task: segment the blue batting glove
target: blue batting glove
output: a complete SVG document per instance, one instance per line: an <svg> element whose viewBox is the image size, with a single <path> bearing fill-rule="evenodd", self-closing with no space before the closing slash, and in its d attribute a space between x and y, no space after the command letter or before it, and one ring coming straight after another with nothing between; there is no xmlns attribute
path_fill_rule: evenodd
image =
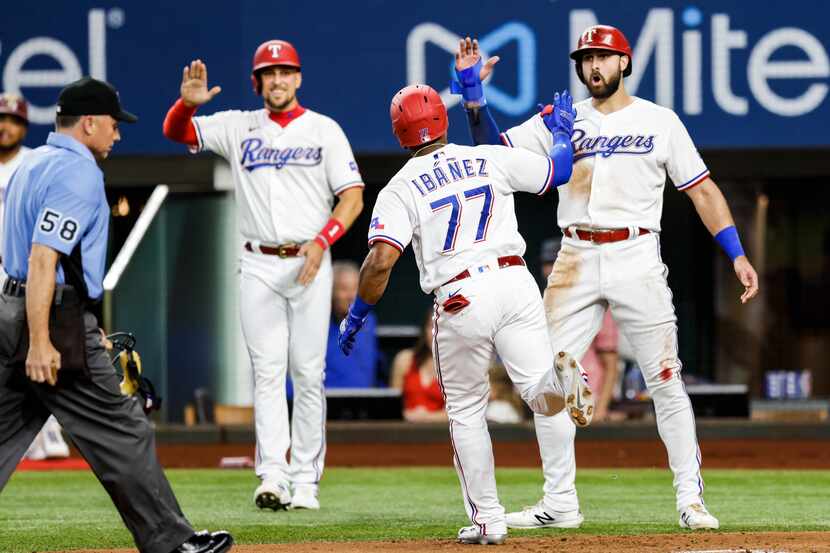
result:
<svg viewBox="0 0 830 553"><path fill-rule="evenodd" d="M576 110L573 106L573 100L567 89L560 94L555 92L553 104L549 106L540 106L541 115L546 125L552 134L563 132L570 138L573 133L574 122L577 114Z"/></svg>
<svg viewBox="0 0 830 553"><path fill-rule="evenodd" d="M348 356L354 348L356 334L359 332L365 323L371 310L373 309L374 305L366 303L358 296L350 307L347 316L341 322L339 328L338 344L344 355Z"/></svg>
<svg viewBox="0 0 830 553"><path fill-rule="evenodd" d="M476 104L480 107L484 107L487 103L480 78L480 73L482 66L482 62L480 58L474 66L461 70L455 70L457 81L453 80L450 83L450 89L452 94L461 94L465 104L470 103Z"/></svg>

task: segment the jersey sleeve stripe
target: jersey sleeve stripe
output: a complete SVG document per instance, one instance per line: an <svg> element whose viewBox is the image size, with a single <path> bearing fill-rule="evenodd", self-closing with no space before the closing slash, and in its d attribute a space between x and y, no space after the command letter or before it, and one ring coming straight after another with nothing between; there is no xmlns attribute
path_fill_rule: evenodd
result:
<svg viewBox="0 0 830 553"><path fill-rule="evenodd" d="M368 243L370 248L375 242L382 242L390 245L396 248L403 254L404 248L403 244L393 238L386 235L375 235L370 237Z"/></svg>
<svg viewBox="0 0 830 553"><path fill-rule="evenodd" d="M553 162L551 158L547 158L548 164L547 175L545 179L545 184L537 194L538 195L544 195L549 189L552 183L554 173Z"/></svg>
<svg viewBox="0 0 830 553"><path fill-rule="evenodd" d="M508 132L504 132L500 134L501 139L504 145L510 147L514 147L514 146L507 133Z"/></svg>
<svg viewBox="0 0 830 553"><path fill-rule="evenodd" d="M710 173L708 169L705 169L704 171L691 179L685 183L675 187L679 190L685 190L693 187L699 184L704 181L708 177Z"/></svg>
<svg viewBox="0 0 830 553"><path fill-rule="evenodd" d="M344 184L334 189L334 194L336 195L341 193L348 189L358 187L364 188L365 186L362 180L354 180L356 181L351 181Z"/></svg>
<svg viewBox="0 0 830 553"><path fill-rule="evenodd" d="M204 151L205 147L204 146L204 142L201 131L200 126L196 118L192 118L191 120L196 131L197 139L198 142L197 147L197 152Z"/></svg>

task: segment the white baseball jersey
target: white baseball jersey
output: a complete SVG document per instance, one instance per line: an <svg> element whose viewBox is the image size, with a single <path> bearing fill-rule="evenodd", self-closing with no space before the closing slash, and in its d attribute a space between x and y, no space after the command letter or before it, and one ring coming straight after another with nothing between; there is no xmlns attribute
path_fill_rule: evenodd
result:
<svg viewBox="0 0 830 553"><path fill-rule="evenodd" d="M514 209L513 192L520 191L544 194L553 182L553 167L550 158L524 150L489 145L472 147L449 144L432 154L411 158L380 192L373 213L369 231L369 245L381 240L402 251L412 241L423 291L429 293L460 273L478 263L492 261L501 256L522 255L525 250L525 242L519 233Z"/></svg>
<svg viewBox="0 0 830 553"><path fill-rule="evenodd" d="M26 153L31 149L22 145L17 155L5 163L0 162L0 258L2 255L3 233L4 215L4 202L5 192L12 175L22 161Z"/></svg>
<svg viewBox="0 0 830 553"><path fill-rule="evenodd" d="M632 104L606 115L593 108L591 97L576 104L577 114L572 142L574 147L574 169L570 182L558 188L560 197L557 218L560 227L581 226L600 228L642 227L659 232L663 201L663 189L668 174L678 190L686 190L705 180L710 175L684 125L673 111L634 96ZM534 115L528 121L503 133L502 138L507 145L546 154L552 146L552 136L540 116Z"/></svg>
<svg viewBox="0 0 830 553"><path fill-rule="evenodd" d="M232 168L239 211L240 232L245 238L273 244L307 241L314 238L330 218L335 195L353 187L364 186L349 143L341 128L333 119L308 109L284 127L270 120L265 109L253 111L230 110L193 118L200 150L210 150L225 158Z"/></svg>

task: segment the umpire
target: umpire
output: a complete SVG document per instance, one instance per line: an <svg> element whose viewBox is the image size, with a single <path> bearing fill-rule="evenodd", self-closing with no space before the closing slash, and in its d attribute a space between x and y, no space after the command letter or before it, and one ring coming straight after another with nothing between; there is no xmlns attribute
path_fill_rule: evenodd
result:
<svg viewBox="0 0 830 553"><path fill-rule="evenodd" d="M116 90L110 84L86 77L64 87L59 96L55 132L50 133L46 145L29 153L8 184L3 252L7 277L0 296L0 492L50 413L56 416L109 494L141 553L220 553L230 549L234 539L226 532L195 532L183 514L155 455L154 433L137 400L121 395L118 377L101 342L97 320L88 307L101 298L110 214L102 174L95 161L105 159L120 136L119 122L135 123L138 117L122 109Z"/></svg>

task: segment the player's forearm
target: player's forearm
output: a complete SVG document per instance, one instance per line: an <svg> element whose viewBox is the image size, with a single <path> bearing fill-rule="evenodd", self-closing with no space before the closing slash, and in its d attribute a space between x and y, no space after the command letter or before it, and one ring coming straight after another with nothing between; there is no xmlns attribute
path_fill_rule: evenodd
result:
<svg viewBox="0 0 830 553"><path fill-rule="evenodd" d="M168 112L163 123L163 132L164 136L171 140L181 143L193 146L198 145L198 140L192 118L196 111L196 106L187 106L182 99L178 99Z"/></svg>
<svg viewBox="0 0 830 553"><path fill-rule="evenodd" d="M690 197L701 220L706 227L713 236L717 235L720 231L727 227L734 225L734 221L725 198L717 185L711 179L707 179L702 183L687 191L688 196Z"/></svg>
<svg viewBox="0 0 830 553"><path fill-rule="evenodd" d="M344 226L344 231L349 229L362 211L364 206L363 201L363 188L358 187L347 190L340 195L339 200L332 213L332 217L338 220Z"/></svg>
<svg viewBox="0 0 830 553"><path fill-rule="evenodd" d="M313 240L324 250L330 247L343 236L362 210L363 206L362 195L362 187L355 187L342 192L339 196L339 200L333 211L332 215L324 226Z"/></svg>
<svg viewBox="0 0 830 553"><path fill-rule="evenodd" d="M33 244L28 266L28 274L26 286L26 309L30 343L34 346L50 342L48 325L50 311L55 289L55 272L58 259L58 252L40 244Z"/></svg>
<svg viewBox="0 0 830 553"><path fill-rule="evenodd" d="M492 115L487 105L479 107L467 108L466 111L468 125L474 145L489 144L498 145L502 144L499 128Z"/></svg>
<svg viewBox="0 0 830 553"><path fill-rule="evenodd" d="M374 305L381 299L388 284L392 269L399 256L397 250L385 244L381 243L373 246L366 258L360 271L358 295L364 302ZM394 251L394 256L390 250Z"/></svg>

